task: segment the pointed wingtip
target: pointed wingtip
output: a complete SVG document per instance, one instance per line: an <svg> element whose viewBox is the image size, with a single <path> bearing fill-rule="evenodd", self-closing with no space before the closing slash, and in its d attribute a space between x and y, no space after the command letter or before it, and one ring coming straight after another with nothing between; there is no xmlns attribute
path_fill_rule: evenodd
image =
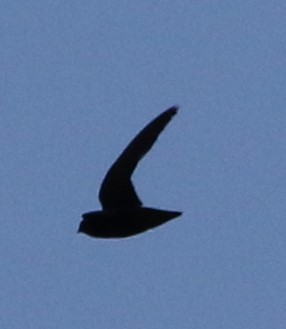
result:
<svg viewBox="0 0 286 329"><path fill-rule="evenodd" d="M178 112L179 108L179 106L175 105L173 106L168 109L167 108L167 112L171 113L170 114L174 115Z"/></svg>

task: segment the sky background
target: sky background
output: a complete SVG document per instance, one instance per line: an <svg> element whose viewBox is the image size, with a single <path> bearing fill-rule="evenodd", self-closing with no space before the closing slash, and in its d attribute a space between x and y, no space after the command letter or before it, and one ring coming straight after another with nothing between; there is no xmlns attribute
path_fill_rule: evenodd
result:
<svg viewBox="0 0 286 329"><path fill-rule="evenodd" d="M286 2L261 0L243 1L171 1L91 0L75 1L1 0L0 5L0 145L1 152L0 309L0 327L5 329L34 328L52 329L69 328L204 329L284 329L286 321L286 143ZM97 193L107 169L136 133L158 114L174 104L181 105L179 113L165 130L152 150L140 164L134 176L138 192L145 205L184 212L183 216L153 231L124 240L98 240L76 233L83 212L100 208Z"/></svg>

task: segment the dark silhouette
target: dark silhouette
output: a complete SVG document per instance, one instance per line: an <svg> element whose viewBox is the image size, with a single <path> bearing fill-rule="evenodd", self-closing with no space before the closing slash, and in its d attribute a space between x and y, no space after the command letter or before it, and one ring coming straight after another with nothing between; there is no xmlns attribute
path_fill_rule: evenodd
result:
<svg viewBox="0 0 286 329"><path fill-rule="evenodd" d="M177 112L179 108L174 106L165 111L147 125L131 142L111 167L104 178L99 194L99 198L103 208L103 211L95 211L86 213L82 215L83 219L79 227L78 231L93 237L104 238L121 238L135 235L156 227L164 223L181 215L182 212L161 210L152 208L142 207L142 203L137 194L131 180L132 174L141 158L149 151L161 132Z"/></svg>

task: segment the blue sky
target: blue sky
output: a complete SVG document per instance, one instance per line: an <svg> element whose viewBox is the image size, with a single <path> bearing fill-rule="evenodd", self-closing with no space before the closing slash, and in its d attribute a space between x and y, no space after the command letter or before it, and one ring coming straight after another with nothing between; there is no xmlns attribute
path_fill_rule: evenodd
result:
<svg viewBox="0 0 286 329"><path fill-rule="evenodd" d="M286 108L286 5L285 1L104 1L27 1L2 1L0 5L1 50L0 55L1 75L0 86L1 118L0 122L1 168L0 293L0 327L6 329L29 328L76 328L197 329L286 328L286 268L285 251L286 183ZM158 229L130 239L102 241L76 234L81 213L101 207L96 194L105 172L134 135L147 123L166 108L176 104L182 109L166 129L153 149L140 164L134 176L138 192L145 205L183 211L183 216Z"/></svg>

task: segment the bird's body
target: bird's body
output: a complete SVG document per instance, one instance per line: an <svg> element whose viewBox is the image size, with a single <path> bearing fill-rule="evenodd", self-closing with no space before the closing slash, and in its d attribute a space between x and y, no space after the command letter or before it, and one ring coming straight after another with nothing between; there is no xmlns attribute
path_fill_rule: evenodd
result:
<svg viewBox="0 0 286 329"><path fill-rule="evenodd" d="M138 208L122 210L107 210L91 212L83 214L84 220L82 226L82 230L89 236L100 238L122 238L135 235L156 227L182 214L180 212L161 210L153 208L139 207Z"/></svg>
<svg viewBox="0 0 286 329"><path fill-rule="evenodd" d="M176 113L178 109L177 107L171 107L152 121L135 137L110 168L103 181L99 194L99 198L103 208L103 211L94 211L86 213L82 215L83 219L79 227L78 232L82 232L90 236L100 238L122 238L132 236L154 228L164 223L181 215L181 212L175 211L161 210L153 208L143 207L142 203L137 194L131 180L131 177L139 161L150 149L164 128Z"/></svg>

